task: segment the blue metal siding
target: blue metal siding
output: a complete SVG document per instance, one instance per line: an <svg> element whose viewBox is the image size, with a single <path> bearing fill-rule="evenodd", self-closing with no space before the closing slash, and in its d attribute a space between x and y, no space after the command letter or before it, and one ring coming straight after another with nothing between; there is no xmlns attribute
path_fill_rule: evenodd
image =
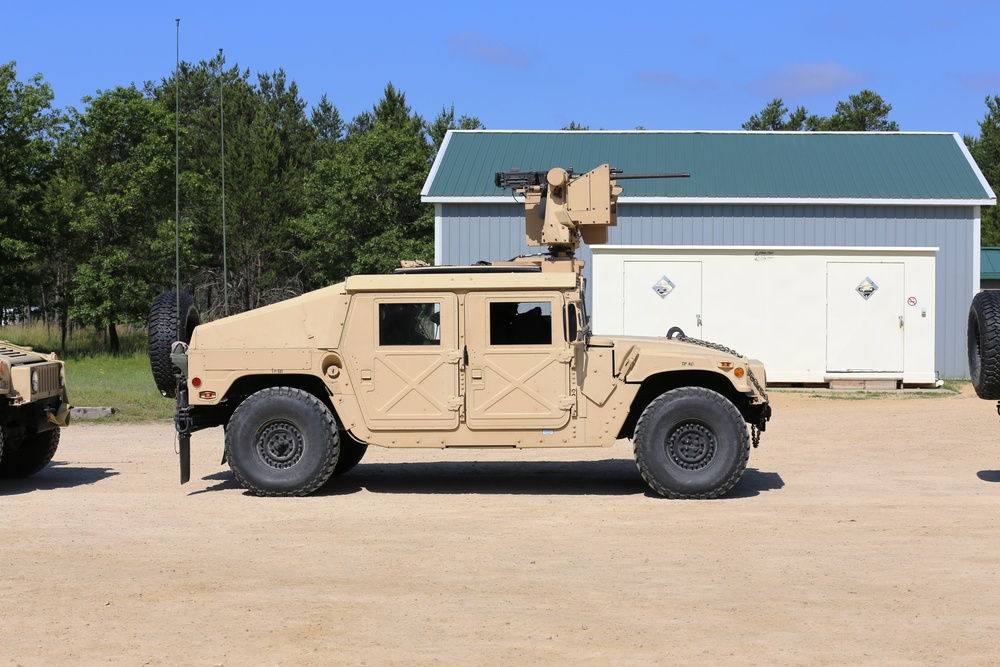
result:
<svg viewBox="0 0 1000 667"><path fill-rule="evenodd" d="M974 206L876 206L619 204L619 226L610 230L609 243L619 245L842 246L899 247L939 247L936 262L936 367L943 378L968 378L966 351L966 320L974 282L972 249L976 247ZM482 260L504 260L541 251L524 244L523 206L513 203L506 205L482 204L443 204L439 220L441 239L439 264L467 264ZM589 264L591 254L585 246L579 256Z"/></svg>

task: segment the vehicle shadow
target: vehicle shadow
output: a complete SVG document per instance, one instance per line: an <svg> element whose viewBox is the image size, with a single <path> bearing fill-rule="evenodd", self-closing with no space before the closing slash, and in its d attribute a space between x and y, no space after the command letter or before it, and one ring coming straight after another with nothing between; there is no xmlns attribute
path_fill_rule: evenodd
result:
<svg viewBox="0 0 1000 667"><path fill-rule="evenodd" d="M121 474L112 468L71 465L65 462L54 461L33 476L21 479L4 479L0 485L0 496L10 496L33 492L69 488L94 484L108 478Z"/></svg>
<svg viewBox="0 0 1000 667"><path fill-rule="evenodd" d="M435 462L413 464L405 463L360 465L351 473L331 480L318 491L317 495L344 495L366 490L373 493L427 494L565 495L603 495L607 496L640 495L659 497L644 482L631 459L609 459L600 461L556 462ZM747 469L742 479L723 499L753 497L764 491L782 488L783 482L776 473L762 473L755 469Z"/></svg>
<svg viewBox="0 0 1000 667"><path fill-rule="evenodd" d="M313 495L324 496L348 495L364 491L383 494L498 495L600 495L609 496L642 495L658 497L641 478L632 459L608 459L599 461L557 462L532 461L528 462L484 462L480 461L361 464L345 475L332 478ZM721 500L754 497L763 492L781 489L785 484L777 473L748 468L741 479ZM191 492L191 495L242 488L229 469L201 477L201 480L218 482L207 488Z"/></svg>
<svg viewBox="0 0 1000 667"><path fill-rule="evenodd" d="M977 477L983 481L995 483L1000 482L1000 470L982 470L977 473Z"/></svg>

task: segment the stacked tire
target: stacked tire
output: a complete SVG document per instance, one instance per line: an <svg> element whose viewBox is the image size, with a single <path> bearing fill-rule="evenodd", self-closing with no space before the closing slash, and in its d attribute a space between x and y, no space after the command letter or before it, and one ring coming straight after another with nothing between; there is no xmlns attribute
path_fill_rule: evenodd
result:
<svg viewBox="0 0 1000 667"><path fill-rule="evenodd" d="M974 297L970 308L968 322L968 355L970 374L975 391L980 398L991 400L1000 400L1000 291L987 290L979 293Z"/></svg>
<svg viewBox="0 0 1000 667"><path fill-rule="evenodd" d="M177 371L170 359L171 346L178 341L189 343L194 330L200 323L200 317L193 296L183 290L179 293L173 291L161 293L154 299L148 323L148 350L153 378L160 393L165 397L175 398L177 389Z"/></svg>

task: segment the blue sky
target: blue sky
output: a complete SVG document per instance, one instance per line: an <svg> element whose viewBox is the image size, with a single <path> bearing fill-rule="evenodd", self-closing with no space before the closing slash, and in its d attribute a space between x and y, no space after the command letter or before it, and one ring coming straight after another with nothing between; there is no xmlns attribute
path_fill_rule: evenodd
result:
<svg viewBox="0 0 1000 667"><path fill-rule="evenodd" d="M81 106L80 98L100 90L167 77L174 70L176 18L180 18L180 58L187 61L210 60L223 47L229 66L236 63L253 74L284 69L308 105L315 104L324 92L346 120L376 103L388 81L403 91L414 110L429 119L453 103L458 115L476 116L490 129L559 129L572 121L598 129L734 130L775 97L824 116L833 113L836 102L869 87L894 106L890 116L905 131L949 131L976 135L986 111L985 97L1000 94L1000 55L994 43L1000 23L1000 0L808 3L773 0L767 3L723 2L424 2L210 2L36 2L0 0L0 62L16 61L19 80L40 72L56 93L55 106Z"/></svg>

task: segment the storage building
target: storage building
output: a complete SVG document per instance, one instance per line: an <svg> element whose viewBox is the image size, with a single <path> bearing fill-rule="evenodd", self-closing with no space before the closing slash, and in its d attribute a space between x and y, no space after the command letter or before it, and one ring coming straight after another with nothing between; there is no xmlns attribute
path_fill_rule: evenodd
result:
<svg viewBox="0 0 1000 667"><path fill-rule="evenodd" d="M583 173L605 162L629 174L688 172L691 178L621 181L617 227L611 230L608 246L654 246L660 260L673 262L672 251L737 252L756 257L781 257L798 247L810 255L822 255L823 247L842 258L848 249L857 249L860 263L903 263L908 271L933 271L933 294L902 313L933 322L933 333L899 345L925 345L932 369L942 378L966 377L965 326L970 299L980 286L980 207L996 204L996 197L956 133L808 133L604 131L594 132L477 131L450 131L438 153L421 196L435 207L435 264L464 264L509 258L540 251L525 245L523 207L517 197L493 185L496 171L534 171L559 166ZM728 289L749 312L766 304L769 335L782 336L781 318L790 321L801 309L802 290L783 290L765 281L705 270L698 279L715 290ZM880 303L863 293L884 287L861 270L855 286L853 272L842 276L865 302ZM905 283L879 295L883 304L895 299L912 300ZM624 286L623 303L656 287L638 284ZM828 350L829 322L823 322L811 344ZM610 321L590 291L594 327ZM594 255L586 246L580 253L591 271ZM831 296L818 287L812 298L825 303ZM751 348L739 350L778 367ZM827 271L828 260L821 259L813 270ZM803 345L808 341L789 340L787 345ZM865 258L876 247L885 252ZM910 254L921 261L898 259Z"/></svg>

